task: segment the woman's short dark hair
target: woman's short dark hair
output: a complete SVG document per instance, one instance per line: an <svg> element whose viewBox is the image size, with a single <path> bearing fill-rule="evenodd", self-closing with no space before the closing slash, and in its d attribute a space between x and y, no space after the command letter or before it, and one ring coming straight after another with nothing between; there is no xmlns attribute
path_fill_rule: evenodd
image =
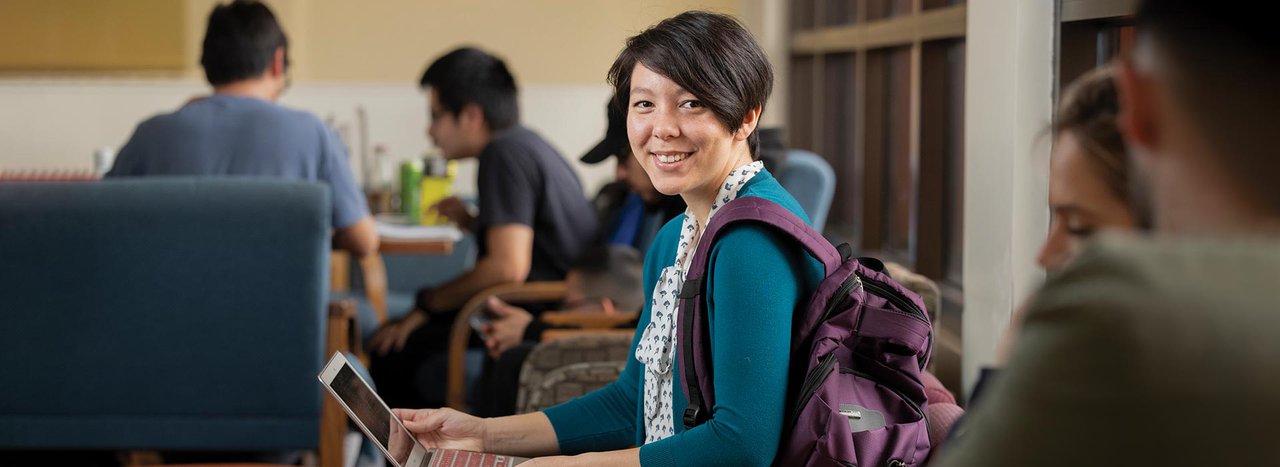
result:
<svg viewBox="0 0 1280 467"><path fill-rule="evenodd" d="M669 79L701 100L731 132L736 130L750 111L758 107L763 110L773 86L773 72L764 51L741 23L730 16L702 11L689 11L665 20L629 39L608 72L608 80L615 90L615 104L625 110L629 102L630 82L635 65L640 64ZM758 135L753 131L748 140L753 156L757 157Z"/></svg>
<svg viewBox="0 0 1280 467"><path fill-rule="evenodd" d="M519 114L515 79L501 59L477 48L463 47L454 50L435 60L425 71L420 80L420 86L435 88L441 106L452 115L458 115L467 104L476 104L481 108L484 117L491 130L503 130L518 123Z"/></svg>
<svg viewBox="0 0 1280 467"><path fill-rule="evenodd" d="M216 6L210 14L202 48L201 63L209 83L215 86L260 76L270 67L276 50L283 47L287 49L287 38L271 10L265 5L257 1L247 0L236 0L228 4Z"/></svg>
<svg viewBox="0 0 1280 467"><path fill-rule="evenodd" d="M1118 123L1119 102L1111 67L1103 67L1089 72L1072 82L1063 93L1052 129L1055 138L1067 133L1073 136L1084 151L1094 172L1100 177L1114 196L1123 201L1129 201L1129 169L1124 141Z"/></svg>

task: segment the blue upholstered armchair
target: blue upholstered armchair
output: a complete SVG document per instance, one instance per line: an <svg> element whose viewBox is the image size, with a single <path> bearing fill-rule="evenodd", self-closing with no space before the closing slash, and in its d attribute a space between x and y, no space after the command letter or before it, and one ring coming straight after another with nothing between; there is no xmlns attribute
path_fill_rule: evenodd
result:
<svg viewBox="0 0 1280 467"><path fill-rule="evenodd" d="M833 169L821 156L805 150L789 149L785 160L785 164L779 172L778 177L779 183L794 197L809 216L816 230L822 232L833 200L836 178Z"/></svg>
<svg viewBox="0 0 1280 467"><path fill-rule="evenodd" d="M322 425L322 388L315 378L326 354L341 346L326 339L343 337L342 320L329 327L327 297L330 202L327 188L317 184L258 179L142 178L94 183L0 183L0 367L0 449L83 449L262 450L319 449L322 466L338 462L345 417L330 406Z"/></svg>

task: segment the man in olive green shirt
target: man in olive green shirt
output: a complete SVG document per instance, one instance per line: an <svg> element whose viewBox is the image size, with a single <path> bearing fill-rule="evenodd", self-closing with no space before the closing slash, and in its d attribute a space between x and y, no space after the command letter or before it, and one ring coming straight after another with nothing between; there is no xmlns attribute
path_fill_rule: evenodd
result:
<svg viewBox="0 0 1280 467"><path fill-rule="evenodd" d="M1273 140L1280 132L1280 43L1277 30L1261 12L1266 3L1236 3L1229 8L1201 0L1146 0L1136 16L1138 35L1134 53L1121 64L1117 81L1122 110L1120 120L1136 171L1145 178L1137 193L1149 199L1156 220L1154 239L1103 235L1072 264L1051 277L1032 304L1007 369L998 376L950 443L939 448L936 466L1280 465L1275 433L1280 419L1280 163Z"/></svg>

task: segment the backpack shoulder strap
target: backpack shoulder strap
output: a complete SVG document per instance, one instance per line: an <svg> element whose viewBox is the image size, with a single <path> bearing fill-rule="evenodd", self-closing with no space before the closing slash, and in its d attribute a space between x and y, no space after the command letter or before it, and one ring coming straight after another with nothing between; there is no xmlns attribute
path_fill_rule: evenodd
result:
<svg viewBox="0 0 1280 467"><path fill-rule="evenodd" d="M753 196L748 196L735 199L724 205L711 220L703 234L690 267L689 275L696 273L700 278L705 271L710 255L710 248L701 248L710 245L724 229L741 222L749 222L768 225L776 231L794 239L802 245L809 254L824 264L825 271L828 275L841 265L841 255L829 241L809 225L789 210L770 200Z"/></svg>
<svg viewBox="0 0 1280 467"><path fill-rule="evenodd" d="M808 253L823 263L826 275L834 272L842 263L842 254L819 233L793 213L775 202L759 197L749 196L735 199L721 207L702 234L679 295L679 312L680 322L677 327L678 352L681 356L680 379L689 403L682 419L687 429L707 421L710 416L710 408L713 404L711 368L708 355L709 333L701 298L705 289L705 275L713 244L719 234L732 225L745 222L767 225L777 232L794 239L803 246Z"/></svg>

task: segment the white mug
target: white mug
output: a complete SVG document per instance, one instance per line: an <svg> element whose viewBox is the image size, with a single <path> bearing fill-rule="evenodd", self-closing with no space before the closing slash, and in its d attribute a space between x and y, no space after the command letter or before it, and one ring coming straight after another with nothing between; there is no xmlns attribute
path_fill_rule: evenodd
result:
<svg viewBox="0 0 1280 467"><path fill-rule="evenodd" d="M93 164L94 172L99 175L104 175L111 169L114 162L115 152L113 148L109 147L101 147L94 151L93 158Z"/></svg>

